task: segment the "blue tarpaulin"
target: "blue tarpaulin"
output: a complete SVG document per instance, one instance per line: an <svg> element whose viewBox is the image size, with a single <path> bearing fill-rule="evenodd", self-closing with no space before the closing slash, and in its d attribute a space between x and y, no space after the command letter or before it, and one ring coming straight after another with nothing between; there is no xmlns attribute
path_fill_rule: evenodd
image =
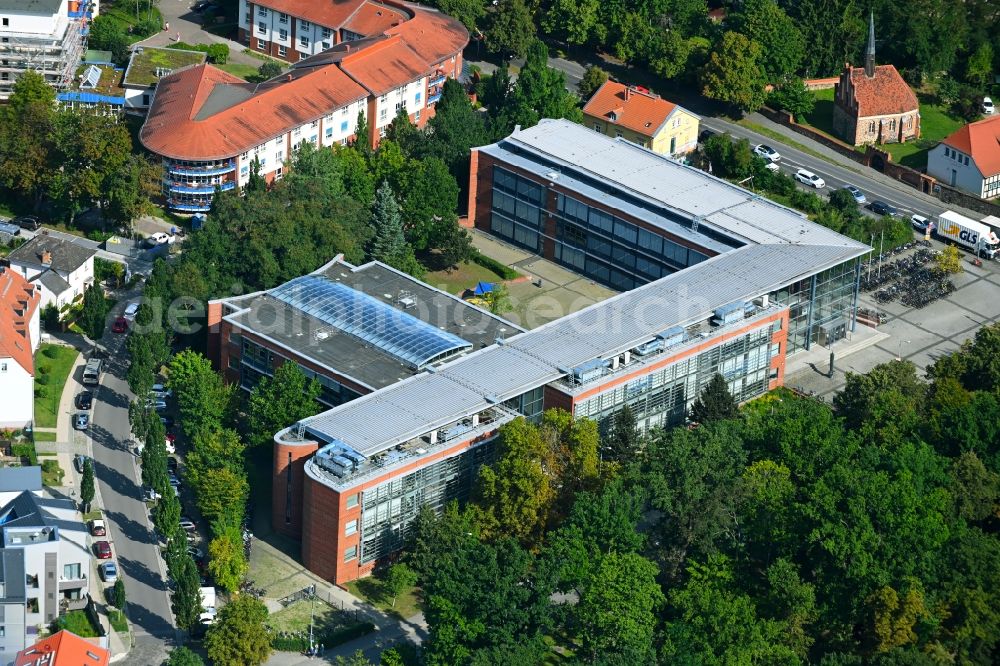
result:
<svg viewBox="0 0 1000 666"><path fill-rule="evenodd" d="M479 281L474 290L474 295L481 296L492 292L494 288L494 284Z"/></svg>

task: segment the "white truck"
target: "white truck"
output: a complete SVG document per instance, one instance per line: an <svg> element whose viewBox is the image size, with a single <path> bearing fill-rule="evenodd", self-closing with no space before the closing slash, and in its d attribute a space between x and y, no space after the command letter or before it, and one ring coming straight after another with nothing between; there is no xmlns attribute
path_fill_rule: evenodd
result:
<svg viewBox="0 0 1000 666"><path fill-rule="evenodd" d="M952 211L945 211L939 215L935 234L941 239L955 243L985 258L993 259L1000 251L1000 239L994 231L984 223L973 220Z"/></svg>

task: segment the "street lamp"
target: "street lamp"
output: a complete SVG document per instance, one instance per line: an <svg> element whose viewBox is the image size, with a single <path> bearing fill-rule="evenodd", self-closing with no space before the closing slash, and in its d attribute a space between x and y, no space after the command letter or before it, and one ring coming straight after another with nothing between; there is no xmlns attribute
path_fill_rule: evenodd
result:
<svg viewBox="0 0 1000 666"><path fill-rule="evenodd" d="M314 583L309 589L311 601L310 606L310 620L309 643L309 655L311 656L315 653L314 640L314 611L315 591L316 587Z"/></svg>

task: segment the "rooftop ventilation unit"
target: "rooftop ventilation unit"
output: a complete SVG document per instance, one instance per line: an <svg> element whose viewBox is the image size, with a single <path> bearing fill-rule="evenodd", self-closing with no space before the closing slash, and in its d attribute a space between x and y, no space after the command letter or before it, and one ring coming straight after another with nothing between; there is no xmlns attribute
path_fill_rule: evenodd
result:
<svg viewBox="0 0 1000 666"><path fill-rule="evenodd" d="M609 366L609 361L602 359L596 359L581 364L573 368L572 371L575 381L582 383L594 380L600 377L604 374L604 370Z"/></svg>
<svg viewBox="0 0 1000 666"><path fill-rule="evenodd" d="M715 326L722 326L731 324L739 321L745 317L747 303L744 301L737 301L716 309L711 323Z"/></svg>

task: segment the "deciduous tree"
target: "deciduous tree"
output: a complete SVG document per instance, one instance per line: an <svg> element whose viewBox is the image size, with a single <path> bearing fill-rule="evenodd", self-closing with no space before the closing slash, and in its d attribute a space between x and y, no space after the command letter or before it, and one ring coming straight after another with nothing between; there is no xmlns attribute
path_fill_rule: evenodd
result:
<svg viewBox="0 0 1000 666"><path fill-rule="evenodd" d="M765 76L763 68L763 53L759 44L740 33L731 31L723 34L718 46L712 51L708 62L701 75L702 92L706 96L739 108L745 111L755 111L761 107L765 100Z"/></svg>
<svg viewBox="0 0 1000 666"><path fill-rule="evenodd" d="M394 607L399 594L408 588L412 587L417 582L417 573L405 563L401 562L393 565L387 570L383 583L385 590L392 598L392 606Z"/></svg>
<svg viewBox="0 0 1000 666"><path fill-rule="evenodd" d="M265 377L252 389L248 402L247 425L252 446L269 445L273 440L275 433L319 411L318 399L321 392L320 382L315 377L308 378L297 363L287 362L281 364L275 371L273 377Z"/></svg>
<svg viewBox="0 0 1000 666"><path fill-rule="evenodd" d="M170 653L168 659L164 662L163 666L204 666L204 662L198 654L183 646L173 648Z"/></svg>
<svg viewBox="0 0 1000 666"><path fill-rule="evenodd" d="M205 644L209 658L219 666L256 666L265 662L272 652L269 633L265 625L268 615L267 607L260 601L248 595L238 595L220 610L215 624L208 631L205 638Z"/></svg>
<svg viewBox="0 0 1000 666"><path fill-rule="evenodd" d="M583 100L589 99L609 78L608 72L598 66L592 65L586 69L582 78L578 85L578 92Z"/></svg>
<svg viewBox="0 0 1000 666"><path fill-rule="evenodd" d="M241 534L238 529L227 529L213 538L208 547L209 564L208 569L217 583L226 590L231 593L237 590L248 569L248 564L245 556Z"/></svg>
<svg viewBox="0 0 1000 666"><path fill-rule="evenodd" d="M504 57L512 56L524 57L530 42L534 37L536 33L531 11L523 0L503 0L492 14L486 34L486 42L490 50Z"/></svg>
<svg viewBox="0 0 1000 666"><path fill-rule="evenodd" d="M92 459L88 457L84 463L80 487L80 498L83 505L83 513L89 512L91 504L95 497L95 480L94 469Z"/></svg>

